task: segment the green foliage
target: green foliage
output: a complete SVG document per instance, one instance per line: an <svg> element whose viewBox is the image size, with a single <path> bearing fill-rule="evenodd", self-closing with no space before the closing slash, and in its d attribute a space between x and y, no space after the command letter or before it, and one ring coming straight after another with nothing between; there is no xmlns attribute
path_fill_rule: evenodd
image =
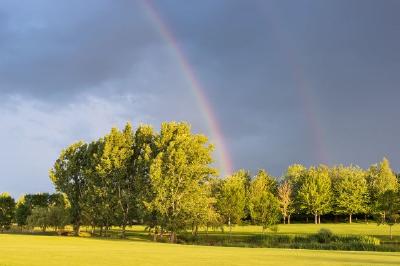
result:
<svg viewBox="0 0 400 266"><path fill-rule="evenodd" d="M383 160L377 165L373 165L369 168L367 177L369 186L370 194L371 199L374 201L387 191L390 190L396 191L398 186L396 177L394 173L390 167L390 164L387 158L383 158Z"/></svg>
<svg viewBox="0 0 400 266"><path fill-rule="evenodd" d="M15 220L18 226L22 227L23 226L27 225L27 219L31 212L30 208L29 207L26 203L25 201L25 197L23 197L17 202L15 212Z"/></svg>
<svg viewBox="0 0 400 266"><path fill-rule="evenodd" d="M71 208L71 221L73 224L75 235L79 235L79 232L82 221L82 217L83 197L85 196L87 167L89 162L88 149L88 145L82 142L78 142L71 145L61 152L53 167L50 171L50 178L54 184L57 190L67 195Z"/></svg>
<svg viewBox="0 0 400 266"><path fill-rule="evenodd" d="M3 193L1 194L0 195L0 231L8 230L10 227L12 223L13 217L14 219L15 205L15 200L7 193Z"/></svg>
<svg viewBox="0 0 400 266"><path fill-rule="evenodd" d="M263 229L270 228L277 224L280 219L280 209L278 200L273 193L276 189L276 181L271 177L264 171L259 171L251 183L249 191L249 206L250 214L254 223L263 225Z"/></svg>
<svg viewBox="0 0 400 266"><path fill-rule="evenodd" d="M171 234L170 241L175 242L177 232L189 226L188 221L208 204L202 204L205 196L205 190L204 185L212 174L216 173L214 169L209 166L212 161L211 154L214 146L207 144L207 138L202 135L195 135L190 132L190 125L183 123L162 123L160 134L155 139L157 154L151 164L150 169L150 188L153 196L152 200L146 203L148 210L156 214L158 223L164 229L168 230Z"/></svg>
<svg viewBox="0 0 400 266"><path fill-rule="evenodd" d="M300 201L300 207L308 212L306 213L314 214L315 218L315 223L318 223L317 217L321 215L328 212L331 207L331 182L328 171L327 167L323 166L317 167L310 167L307 172L303 179L300 187L298 192L298 196Z"/></svg>
<svg viewBox="0 0 400 266"><path fill-rule="evenodd" d="M333 199L333 205L336 213L341 214L348 214L350 224L352 221L352 214L363 213L367 212L368 196L368 188L366 178L366 174L361 168L353 166L345 167L341 165L332 169L331 174L332 181Z"/></svg>
<svg viewBox="0 0 400 266"><path fill-rule="evenodd" d="M231 225L239 223L241 218L244 216L244 210L246 202L246 195L245 184L246 180L247 172L243 170L241 170L223 180L218 196L218 200L217 205L219 211L224 218L225 222L227 222L231 231Z"/></svg>
<svg viewBox="0 0 400 266"><path fill-rule="evenodd" d="M388 190L381 195L380 196L377 205L376 210L378 215L378 219L377 220L378 224L385 224L389 225L390 231L390 237L392 240L392 226L399 222L400 214L400 197L398 191Z"/></svg>

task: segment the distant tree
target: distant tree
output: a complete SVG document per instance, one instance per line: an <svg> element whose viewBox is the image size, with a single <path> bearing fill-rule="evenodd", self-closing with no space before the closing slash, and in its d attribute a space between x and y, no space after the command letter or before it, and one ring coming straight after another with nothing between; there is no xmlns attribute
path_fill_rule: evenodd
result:
<svg viewBox="0 0 400 266"><path fill-rule="evenodd" d="M26 203L25 201L25 197L21 197L17 202L16 205L15 216L15 220L18 226L22 227L21 228L21 230L23 226L27 225L27 219L31 212L30 208L29 207Z"/></svg>
<svg viewBox="0 0 400 266"><path fill-rule="evenodd" d="M28 225L34 229L34 227L40 227L43 233L44 232L45 232L48 227L50 226L48 216L49 212L47 207L35 207L32 211L31 215L28 217L27 221Z"/></svg>
<svg viewBox="0 0 400 266"><path fill-rule="evenodd" d="M272 192L276 187L276 183L275 179L268 175L265 171L261 170L258 173L252 181L249 191L249 206L250 212L253 222L262 225L263 231L267 228L275 225L279 222L280 216L279 202Z"/></svg>
<svg viewBox="0 0 400 266"><path fill-rule="evenodd" d="M286 172L284 175L283 180L288 182L288 184L291 188L292 208L289 209L291 212L288 213L288 222L290 219L291 214L296 212L298 213L303 210L301 207L301 205L298 193L302 184L305 175L307 171L306 167L300 164L293 164L288 167Z"/></svg>
<svg viewBox="0 0 400 266"><path fill-rule="evenodd" d="M293 192L291 183L287 180L282 182L278 188L278 198L281 212L283 219L283 223L285 224L287 218L287 223L290 224L290 214L294 212L293 199Z"/></svg>
<svg viewBox="0 0 400 266"><path fill-rule="evenodd" d="M31 209L35 208L36 207L47 207L49 204L50 193L36 193L34 194L26 194L24 197L25 204Z"/></svg>
<svg viewBox="0 0 400 266"><path fill-rule="evenodd" d="M375 214L379 208L378 203L381 202L381 198L385 192L390 190L397 191L398 186L397 179L394 173L390 167L389 159L384 158L378 165L373 165L369 168L367 176L370 198L372 203L371 210ZM385 216L383 212L383 220Z"/></svg>
<svg viewBox="0 0 400 266"><path fill-rule="evenodd" d="M341 165L333 168L331 172L332 178L333 202L334 208L336 213L349 215L349 223L352 223L352 215L359 213L365 213L367 208L368 198L368 188L366 179L366 175L365 171L358 167L354 166L345 167Z"/></svg>
<svg viewBox="0 0 400 266"><path fill-rule="evenodd" d="M218 200L217 204L219 211L224 218L225 222L228 224L230 233L231 235L232 228L232 224L237 224L244 215L244 210L246 202L246 198L245 185L247 173L245 170L239 170L239 171L230 176L227 177L222 184L220 192L218 196Z"/></svg>
<svg viewBox="0 0 400 266"><path fill-rule="evenodd" d="M315 219L315 224L320 223L320 215L321 215L329 211L331 206L331 184L329 176L328 168L324 166L317 167L311 167L308 169L298 193L300 201L300 207L305 210L309 213L314 215Z"/></svg>
<svg viewBox="0 0 400 266"><path fill-rule="evenodd" d="M197 209L193 207L197 199L201 199L199 194L203 192L202 186L215 171L210 165L212 161L211 154L213 146L208 144L208 140L204 135L192 135L189 124L172 122L162 124L160 133L155 139L157 154L150 167L150 185L153 197L151 201L147 203L148 211L156 213L158 223L164 228L170 232L170 242L176 242L176 236L177 232L190 226L187 222Z"/></svg>
<svg viewBox="0 0 400 266"><path fill-rule="evenodd" d="M393 190L388 190L382 194L378 201L377 207L378 213L377 211L378 217L378 224L386 224L389 226L390 230L390 239L392 239L392 228L395 223L398 223L400 218L400 200L399 193Z"/></svg>
<svg viewBox="0 0 400 266"><path fill-rule="evenodd" d="M69 223L70 220L69 211L66 207L58 205L55 205L48 208L46 216L47 222L45 223L50 226L54 227L55 231L59 231L57 230L62 229Z"/></svg>
<svg viewBox="0 0 400 266"><path fill-rule="evenodd" d="M15 213L15 200L7 193L3 193L1 194L0 195L0 230L2 233L5 229L6 230L10 229Z"/></svg>
<svg viewBox="0 0 400 266"><path fill-rule="evenodd" d="M82 142L77 142L62 151L59 157L50 171L50 178L54 184L57 190L63 193L67 196L71 206L71 221L73 225L74 234L78 237L82 220L82 215L83 199L85 195L88 159L89 158L87 151L88 145Z"/></svg>

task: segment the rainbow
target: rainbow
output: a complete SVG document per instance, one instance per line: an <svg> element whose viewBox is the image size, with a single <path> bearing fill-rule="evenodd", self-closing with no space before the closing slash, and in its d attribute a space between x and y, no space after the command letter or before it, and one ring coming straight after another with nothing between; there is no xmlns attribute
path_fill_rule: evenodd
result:
<svg viewBox="0 0 400 266"><path fill-rule="evenodd" d="M216 150L220 171L221 169L220 175L223 176L232 174L233 168L231 159L226 145L224 139L224 135L220 127L218 120L208 99L203 86L197 76L193 67L190 63L174 34L159 11L151 0L143 0L142 2L145 10L151 20L154 24L160 34L167 44L173 56L176 60L180 68L188 82L204 118L208 127L209 132L216 146Z"/></svg>

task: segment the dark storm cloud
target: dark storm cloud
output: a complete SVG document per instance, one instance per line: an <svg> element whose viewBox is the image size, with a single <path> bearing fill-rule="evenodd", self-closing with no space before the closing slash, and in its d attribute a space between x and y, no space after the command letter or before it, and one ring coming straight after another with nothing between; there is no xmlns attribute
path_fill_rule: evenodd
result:
<svg viewBox="0 0 400 266"><path fill-rule="evenodd" d="M246 168L254 171L262 167L279 176L289 164L355 163L365 167L387 155L395 168L399 170L400 156L396 137L400 135L398 116L400 53L400 19L397 13L400 7L400 1L265 1L223 0L187 1L172 0L152 2L173 34L202 84L222 128L236 168ZM99 136L113 125L120 125L127 120L157 124L164 120L186 120L192 123L195 131L209 133L196 100L171 48L158 32L157 26L148 15L143 1L48 1L22 2L10 1L0 4L0 110L2 114L3 139L12 139L5 144L7 152L1 154L5 160L11 155L15 162L22 156L27 165L16 172L6 164L0 166L0 177L16 175L15 182L7 181L12 192L45 190L51 187L45 175L60 148L79 138L90 139ZM34 151L43 147L43 158L34 163ZM17 188L22 179L27 185L23 188ZM23 178L30 173L34 173L31 178Z"/></svg>
<svg viewBox="0 0 400 266"><path fill-rule="evenodd" d="M0 62L0 87L2 92L9 93L16 92L29 94L41 97L56 95L67 96L98 85L110 79L124 78L131 70L135 62L141 60L140 55L159 38L146 19L143 14L143 9L140 5L123 1L119 2L101 1L76 1L60 2L52 1L26 2L22 3L13 1L1 8L1 20L0 37L3 56Z"/></svg>
<svg viewBox="0 0 400 266"><path fill-rule="evenodd" d="M195 4L191 3L178 8L169 2L160 1L178 35L185 41L188 54L205 84L229 140L229 145L234 154L236 166L246 165L251 168L268 167L276 174L282 173L282 166L291 162L316 163L358 163L364 167L386 155L392 159L397 170L400 162L400 153L394 144L400 132L400 126L395 125L398 114L397 103L400 96L398 71L400 67L400 20L397 13L400 6L399 1L387 1L378 3L374 1L236 1L205 1ZM327 159L320 158L320 152L327 154ZM320 144L315 140L319 134L321 139Z"/></svg>

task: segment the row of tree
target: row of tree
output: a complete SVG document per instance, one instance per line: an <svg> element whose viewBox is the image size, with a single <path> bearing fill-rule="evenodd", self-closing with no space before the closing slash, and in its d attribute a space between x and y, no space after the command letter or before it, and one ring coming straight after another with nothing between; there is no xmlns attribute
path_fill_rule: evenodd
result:
<svg viewBox="0 0 400 266"><path fill-rule="evenodd" d="M47 193L27 194L21 197L17 202L7 193L2 193L0 196L0 230L2 231L10 229L12 223L16 223L21 229L27 225L29 228L40 227L44 232L48 226L59 230L69 223L69 205L68 201L64 195L59 193L51 194Z"/></svg>
<svg viewBox="0 0 400 266"><path fill-rule="evenodd" d="M231 226L245 220L262 225L264 229L275 226L281 220L289 223L293 215L313 215L315 223L320 223L322 214L347 214L351 223L354 214L375 215L378 221L392 224L398 219L399 209L398 179L391 169L387 159L365 170L353 165L329 167L322 165L307 168L298 164L289 166L285 174L277 180L262 169L253 177L244 169L224 178L219 178L216 171L212 166L212 156L213 147L205 136L192 133L189 124L172 122L162 124L159 132L155 132L150 126L142 125L135 129L128 123L122 131L114 127L109 134L91 143L77 142L64 149L50 171L50 177L60 195L66 195L67 203L61 207L69 209L69 219L77 236L81 225L85 225L100 228L101 234L106 234L111 226L120 226L124 238L126 226L137 223L146 224L154 233L154 237L168 233L171 242L175 242L177 233L182 230L191 229L195 235L199 227L218 227L225 224ZM49 218L50 206L62 206L58 204L48 205L46 210L41 209L42 214Z"/></svg>

